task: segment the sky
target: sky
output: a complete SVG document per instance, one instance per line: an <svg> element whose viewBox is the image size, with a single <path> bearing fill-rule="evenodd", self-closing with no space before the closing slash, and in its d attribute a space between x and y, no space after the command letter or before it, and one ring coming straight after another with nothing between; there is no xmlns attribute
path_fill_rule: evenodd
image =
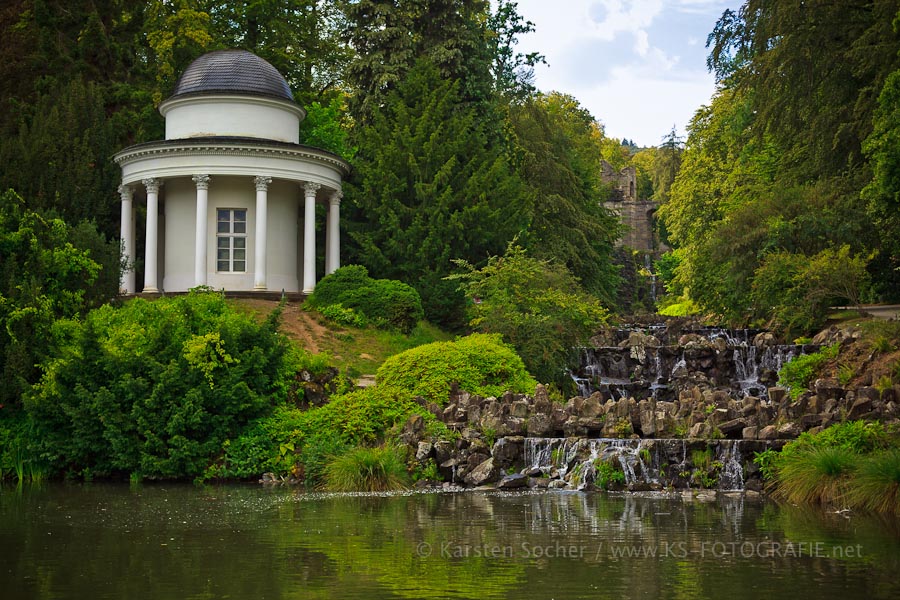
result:
<svg viewBox="0 0 900 600"><path fill-rule="evenodd" d="M686 136L686 127L694 113L701 105L708 104L715 88L713 75L706 68L706 38L725 9L739 9L742 2L735 0L518 0L518 13L535 24L535 32L521 36L517 47L520 52L540 51L548 64L535 67L535 84L542 92L559 91L572 95L602 123L608 136L632 140L639 146L658 146L674 124L679 135Z"/></svg>

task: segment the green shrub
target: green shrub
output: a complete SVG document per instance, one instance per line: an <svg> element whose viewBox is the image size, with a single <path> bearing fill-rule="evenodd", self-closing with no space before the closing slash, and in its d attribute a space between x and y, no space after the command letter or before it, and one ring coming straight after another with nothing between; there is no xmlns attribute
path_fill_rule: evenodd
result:
<svg viewBox="0 0 900 600"><path fill-rule="evenodd" d="M621 466L616 459L606 460L599 459L594 462L595 474L594 484L599 488L605 490L609 489L610 484L624 484L626 480L625 474L622 470Z"/></svg>
<svg viewBox="0 0 900 600"><path fill-rule="evenodd" d="M312 308L319 309L326 306L341 303L342 296L346 293L368 284L372 281L365 267L358 265L347 265L339 268L319 281L316 285L312 294L308 295L307 302Z"/></svg>
<svg viewBox="0 0 900 600"><path fill-rule="evenodd" d="M783 365L779 373L779 384L788 387L792 399L796 400L807 388L819 370L826 362L835 358L838 354L840 344L835 344L824 348L818 352L795 357Z"/></svg>
<svg viewBox="0 0 900 600"><path fill-rule="evenodd" d="M873 421L851 421L837 424L817 433L804 432L795 440L787 444L781 454L790 454L808 447L834 447L852 453L867 453L886 446L888 442L888 437L883 425L879 422Z"/></svg>
<svg viewBox="0 0 900 600"><path fill-rule="evenodd" d="M377 448L357 447L333 459L325 469L325 488L334 491L362 491L371 492L395 490L407 487L408 479L404 453L398 448L386 445Z"/></svg>
<svg viewBox="0 0 900 600"><path fill-rule="evenodd" d="M439 482L444 480L435 461L429 458L423 466L417 468L414 472L413 477L414 481L420 481Z"/></svg>
<svg viewBox="0 0 900 600"><path fill-rule="evenodd" d="M838 368L838 380L841 385L844 386L848 385L853 379L855 376L855 369L851 365L845 364L841 364Z"/></svg>
<svg viewBox="0 0 900 600"><path fill-rule="evenodd" d="M269 471L283 476L291 473L304 479L308 485L314 486L322 481L327 463L356 445L374 445L384 441L414 413L421 414L426 422L426 431L438 431L442 426L433 415L411 400L411 395L377 386L335 396L325 406L304 411L288 406L277 407L271 414L254 420L240 434L225 442L218 457L205 473L206 478L252 478Z"/></svg>
<svg viewBox="0 0 900 600"><path fill-rule="evenodd" d="M187 295L150 302L136 298L117 308L107 305L88 314L83 322L61 321L54 328L59 348L54 358L43 365L44 375L24 403L35 427L35 449L54 473L78 473L87 468L97 476L138 473L147 478L200 477L214 458L220 454L224 441L234 437L250 422L289 398L300 358L277 329L278 310L262 323L233 309L220 294L196 291Z"/></svg>
<svg viewBox="0 0 900 600"><path fill-rule="evenodd" d="M762 452L755 452L753 462L758 466L764 481L771 482L775 480L777 473L777 461L780 454L772 448L768 448Z"/></svg>
<svg viewBox="0 0 900 600"><path fill-rule="evenodd" d="M338 303L324 306L319 309L320 314L326 318L338 324L350 326L363 329L366 325L365 317L358 313L352 308L344 307L342 304Z"/></svg>
<svg viewBox="0 0 900 600"><path fill-rule="evenodd" d="M459 389L483 396L498 396L505 392L533 393L536 383L528 374L522 361L511 347L503 343L499 335L474 334L451 342L438 342L417 347L391 357L378 369L376 377L380 387L402 390L414 396L421 396L440 405L447 402L452 387L456 385Z"/></svg>
<svg viewBox="0 0 900 600"><path fill-rule="evenodd" d="M393 328L408 334L424 316L421 300L415 289L408 285L397 280L372 279L364 267L356 265L349 265L338 269L321 280L307 300L309 306L318 310L327 317L345 324L362 327L353 323L339 320L344 314L342 309L351 309L380 328ZM334 305L340 305L341 309L335 309Z"/></svg>
<svg viewBox="0 0 900 600"><path fill-rule="evenodd" d="M530 257L514 240L508 246L504 255L490 257L486 265L479 269L463 260L454 261L463 272L449 276L449 280L459 280L468 301L469 324L475 331L501 335L518 353L530 373L544 383L554 383L564 389L572 389L573 383L567 369L573 367L578 357L577 347L586 344L591 335L609 319L609 313L596 298L585 292L578 281L563 264Z"/></svg>
<svg viewBox="0 0 900 600"><path fill-rule="evenodd" d="M399 281L383 279L379 280L371 280L369 284L346 292L341 296L341 300L344 305L363 314L374 323L380 327L394 328L404 333L410 333L424 316L421 300L418 293L413 287Z"/></svg>

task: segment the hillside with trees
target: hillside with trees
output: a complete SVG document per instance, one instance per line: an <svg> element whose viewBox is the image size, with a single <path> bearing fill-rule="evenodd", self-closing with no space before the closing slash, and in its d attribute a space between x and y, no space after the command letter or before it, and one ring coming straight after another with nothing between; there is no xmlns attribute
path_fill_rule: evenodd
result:
<svg viewBox="0 0 900 600"><path fill-rule="evenodd" d="M718 89L710 104L699 109L693 118L679 168L660 213L673 253L674 277L666 283L671 293L692 299L702 311L728 322L766 324L798 336L822 326L828 305L897 300L900 293L900 254L898 250L898 189L896 173L898 118L897 90L900 43L898 13L900 3L888 0L839 2L780 2L749 0L737 11L725 11L710 36L708 65L717 77Z"/></svg>
<svg viewBox="0 0 900 600"><path fill-rule="evenodd" d="M342 395L321 414L299 409L298 368L323 373L327 368L278 337L276 316L262 325L240 317L203 291L153 307L119 300L120 173L110 156L128 145L163 138L163 121L157 109L189 62L208 51L239 47L263 57L284 75L298 103L309 111L300 131L301 142L338 153L352 165L342 204L343 277L368 285L366 298L345 289L316 308L344 323L414 331L421 317L448 333L476 333L472 340L429 348L427 357L493 355L514 361L507 374L521 392L535 381L566 386L573 347L586 343L595 328L626 313L656 311L647 291L651 274L640 255L617 245L623 229L604 204L613 191L601 178L602 165L636 168L636 196L659 203L657 236L671 249L651 266L668 293L661 306L735 325L767 326L789 336L808 335L823 324L829 306L900 299L900 1L751 0L723 14L709 38L709 66L719 85L709 105L698 108L685 139L673 128L651 149L606 136L601 120L563 90L538 92L532 78L542 55L520 53L515 42L533 29L510 0L225 0L8 0L0 15L0 442L42 436L34 448L59 472L143 473L161 477L248 476L260 465L289 467L296 430L313 437L326 417L340 424L340 436L323 434L295 453L310 452L308 464L321 466L322 453L377 440L420 407L402 386ZM73 438L98 435L117 446L101 457ZM116 348L130 345L147 364L134 364ZM174 396L167 433L158 409ZM234 389L221 407L212 391L227 384ZM143 319L160 324L161 332L141 329Z"/></svg>

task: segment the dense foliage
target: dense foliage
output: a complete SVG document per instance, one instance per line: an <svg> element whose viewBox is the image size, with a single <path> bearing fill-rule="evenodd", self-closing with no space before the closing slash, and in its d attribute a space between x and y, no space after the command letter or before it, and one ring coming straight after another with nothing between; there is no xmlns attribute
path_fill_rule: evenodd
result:
<svg viewBox="0 0 900 600"><path fill-rule="evenodd" d="M347 189L347 197L358 207L351 235L358 248L355 260L379 276L411 283L421 295L428 320L447 323L459 322L462 302L453 285L443 280L452 267L451 259L463 257L477 259L495 253L527 223L521 202L522 187L501 147L492 144L486 126L474 106L461 103L459 82L442 78L437 67L420 60L393 92L387 94L384 107L374 113L371 126L360 131L355 177Z"/></svg>
<svg viewBox="0 0 900 600"><path fill-rule="evenodd" d="M469 324L476 331L499 334L516 350L530 372L542 382L564 385L571 381L567 371L577 354L577 348L586 344L590 336L607 322L608 313L595 298L584 292L577 281L562 264L529 257L523 248L512 242L503 256L491 257L483 268L477 269L462 260L457 263L466 271L451 278L459 281L468 301Z"/></svg>
<svg viewBox="0 0 900 600"><path fill-rule="evenodd" d="M138 298L117 309L107 305L89 313L83 321L58 321L54 327L54 336L58 341L58 353L44 364L43 379L26 398L26 408L36 428L31 452L50 467L53 473L86 472L101 474L134 474L154 478L191 477L201 475L212 457L218 453L224 441L237 434L250 420L271 411L273 406L288 399L296 368L296 358L285 338L277 333L277 312L262 324L231 309L219 293L193 292L186 296L149 302Z"/></svg>
<svg viewBox="0 0 900 600"><path fill-rule="evenodd" d="M378 327L396 329L404 333L410 333L424 316L420 298L415 289L408 285L396 280L376 280L368 276L368 272L364 267L357 265L349 265L340 268L320 281L307 301L310 306L319 310L324 315L351 325L360 326L370 323ZM353 318L357 314L362 318Z"/></svg>
<svg viewBox="0 0 900 600"><path fill-rule="evenodd" d="M808 332L821 325L826 307L836 304L856 304L863 300L897 300L899 255L897 249L896 195L890 172L897 146L891 144L897 124L894 96L900 59L896 17L900 6L896 0L868 2L774 2L770 0L747 0L738 11L726 10L710 37L710 66L718 76L719 88L710 105L700 109L693 119L680 166L660 215L680 261L670 286L677 295L685 294L702 309L734 323L764 322L790 333Z"/></svg>
<svg viewBox="0 0 900 600"><path fill-rule="evenodd" d="M118 244L108 244L90 223L84 222L74 229L58 218L48 218L27 208L24 200L11 190L0 195L0 404L17 404L22 393L39 378L37 366L47 355L53 338L51 330L56 320L76 317L91 307L107 301L117 293L119 273L117 266Z"/></svg>

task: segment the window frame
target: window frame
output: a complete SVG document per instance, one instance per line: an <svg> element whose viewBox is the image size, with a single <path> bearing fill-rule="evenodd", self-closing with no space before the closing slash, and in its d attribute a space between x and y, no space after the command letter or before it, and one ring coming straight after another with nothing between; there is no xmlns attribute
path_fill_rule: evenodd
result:
<svg viewBox="0 0 900 600"><path fill-rule="evenodd" d="M244 208L230 208L222 207L216 209L216 273L229 274L247 274L247 222L248 210ZM243 263L243 269L235 269L235 263ZM243 213L243 220L237 220L238 213ZM227 224L227 231L222 230L222 224ZM236 258L237 253L243 253L243 258ZM223 213L227 214L227 221L221 218ZM224 250L225 258L221 257ZM223 247L222 241L226 242ZM224 264L227 268L223 269Z"/></svg>

